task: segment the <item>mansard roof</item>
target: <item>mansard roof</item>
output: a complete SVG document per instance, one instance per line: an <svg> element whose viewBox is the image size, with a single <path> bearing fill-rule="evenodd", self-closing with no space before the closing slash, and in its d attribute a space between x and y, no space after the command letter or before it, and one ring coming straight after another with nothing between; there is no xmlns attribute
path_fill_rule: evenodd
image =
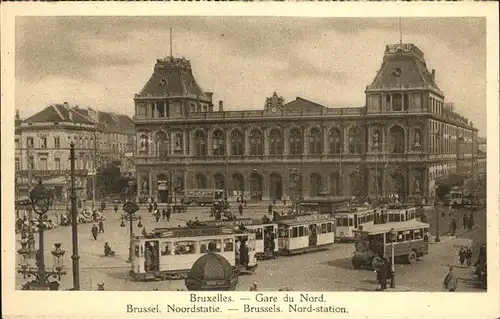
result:
<svg viewBox="0 0 500 319"><path fill-rule="evenodd" d="M197 96L201 99L209 100L200 86L197 84L192 72L190 61L183 58L170 57L163 59L158 59L155 65L153 74L138 95L153 96L159 96L172 95L183 96L190 95Z"/></svg>
<svg viewBox="0 0 500 319"><path fill-rule="evenodd" d="M441 95L444 95L435 81L435 75L428 70L423 52L413 44L396 44L394 45L387 45L382 64L373 81L367 88L368 90L373 89L408 88L425 88L430 89Z"/></svg>
<svg viewBox="0 0 500 319"><path fill-rule="evenodd" d="M23 121L23 122L28 123L43 123L66 122L71 122L79 124L95 124L84 116L78 113L71 109L67 103L63 104L54 104L47 107L41 111L35 114Z"/></svg>
<svg viewBox="0 0 500 319"><path fill-rule="evenodd" d="M286 109L293 109L297 110L302 109L321 109L325 108L325 106L300 97L296 97L296 99L285 104L284 107Z"/></svg>
<svg viewBox="0 0 500 319"><path fill-rule="evenodd" d="M84 116L91 121L97 124L101 125L103 131L109 133L114 133L133 134L134 130L134 125L132 120L129 116L122 114L109 113L109 112L96 111L90 108L86 109L80 108L75 108L74 111Z"/></svg>

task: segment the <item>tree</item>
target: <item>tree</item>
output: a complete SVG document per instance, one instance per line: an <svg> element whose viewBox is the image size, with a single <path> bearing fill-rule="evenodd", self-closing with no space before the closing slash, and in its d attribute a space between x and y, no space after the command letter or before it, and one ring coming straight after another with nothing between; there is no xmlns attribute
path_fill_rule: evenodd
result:
<svg viewBox="0 0 500 319"><path fill-rule="evenodd" d="M96 187L99 191L101 197L103 197L122 194L123 190L127 187L127 180L121 175L120 168L115 162L109 165L98 170L96 177Z"/></svg>

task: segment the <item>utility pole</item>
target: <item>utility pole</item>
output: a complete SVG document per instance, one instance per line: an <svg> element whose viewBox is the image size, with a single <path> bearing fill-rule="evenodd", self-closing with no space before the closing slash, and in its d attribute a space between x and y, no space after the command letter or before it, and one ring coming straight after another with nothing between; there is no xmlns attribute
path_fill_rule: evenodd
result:
<svg viewBox="0 0 500 319"><path fill-rule="evenodd" d="M77 216L77 212L76 199L77 199L75 185L75 153L74 144L75 143L71 142L70 147L70 163L71 185L71 215L72 237L73 255L71 256L72 260L73 272L73 290L80 290L79 275L79 265L78 244Z"/></svg>
<svg viewBox="0 0 500 319"><path fill-rule="evenodd" d="M35 250L35 241L33 232L32 225L31 225L33 217L32 213L33 209L29 206L28 213L28 248L30 252L34 252ZM34 164L31 158L31 154L30 149L34 146L32 145L28 145L27 143L27 149L26 153L27 157L27 170L28 188L28 192L30 192L32 188L32 171L30 166Z"/></svg>
<svg viewBox="0 0 500 319"><path fill-rule="evenodd" d="M93 212L96 204L96 195L95 197L96 189L96 180L97 160L97 126L98 124L96 122L94 129L94 144L93 155L94 159L93 164L92 191L92 210Z"/></svg>

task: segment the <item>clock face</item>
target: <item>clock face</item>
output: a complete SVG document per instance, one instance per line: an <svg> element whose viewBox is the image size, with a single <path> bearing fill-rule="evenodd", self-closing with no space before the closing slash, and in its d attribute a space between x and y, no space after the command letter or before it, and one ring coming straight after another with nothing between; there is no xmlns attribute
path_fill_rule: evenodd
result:
<svg viewBox="0 0 500 319"><path fill-rule="evenodd" d="M397 77L401 76L402 71L401 68L397 67L399 68L395 68L392 73L393 75Z"/></svg>
<svg viewBox="0 0 500 319"><path fill-rule="evenodd" d="M274 113L278 110L276 109L278 108L274 107L270 110Z"/></svg>

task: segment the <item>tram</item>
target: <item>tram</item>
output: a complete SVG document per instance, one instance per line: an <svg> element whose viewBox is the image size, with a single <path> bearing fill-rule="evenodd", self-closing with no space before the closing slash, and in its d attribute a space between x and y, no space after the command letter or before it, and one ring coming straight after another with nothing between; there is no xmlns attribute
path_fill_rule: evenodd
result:
<svg viewBox="0 0 500 319"><path fill-rule="evenodd" d="M244 219L202 222L210 227L218 227L237 228L241 229L243 227L255 234L255 256L257 260L273 259L277 257L279 251L277 234L278 230L278 227L276 223L265 223L259 219L244 218Z"/></svg>
<svg viewBox="0 0 500 319"><path fill-rule="evenodd" d="M384 222L403 222L417 219L416 218L417 212L417 207L408 205L400 204L396 204L394 205L388 205L384 212Z"/></svg>
<svg viewBox="0 0 500 319"><path fill-rule="evenodd" d="M300 207L301 213L312 213L312 212L321 214L326 213L332 213L340 207L346 206L352 199L344 197L340 197L338 198L321 198L305 200L301 202Z"/></svg>
<svg viewBox="0 0 500 319"><path fill-rule="evenodd" d="M335 211L334 216L336 221L335 234L335 238L337 242L347 242L355 240L355 231L361 229L365 226L374 224L376 208L360 207L343 207L345 208L340 208Z"/></svg>
<svg viewBox="0 0 500 319"><path fill-rule="evenodd" d="M329 214L314 214L310 215L298 215L291 219L277 220L278 230L278 244L280 254L291 255L311 251L325 249L334 244L335 235L334 231L335 227L335 219Z"/></svg>
<svg viewBox="0 0 500 319"><path fill-rule="evenodd" d="M184 279L196 260L207 252L209 243L215 243L216 252L226 258L237 273L253 273L257 267L257 261L255 257L255 234L250 232L238 231L229 228L217 227L184 227L180 228L158 228L149 233L135 238L132 243L133 247L131 278L141 281L149 280ZM244 256L240 254L242 244L249 248Z"/></svg>

